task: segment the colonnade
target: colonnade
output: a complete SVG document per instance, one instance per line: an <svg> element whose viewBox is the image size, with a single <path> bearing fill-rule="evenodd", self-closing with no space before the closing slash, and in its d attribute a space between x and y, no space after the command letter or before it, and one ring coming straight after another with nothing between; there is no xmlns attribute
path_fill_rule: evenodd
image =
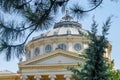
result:
<svg viewBox="0 0 120 80"><path fill-rule="evenodd" d="M48 75L48 78L51 80L55 80L57 78L56 75L52 74ZM34 75L34 79L37 80L41 80L42 76L40 75ZM64 77L66 80L70 80L71 76L70 74L65 74ZM27 80L28 78L28 76L26 75L21 75L21 80Z"/></svg>

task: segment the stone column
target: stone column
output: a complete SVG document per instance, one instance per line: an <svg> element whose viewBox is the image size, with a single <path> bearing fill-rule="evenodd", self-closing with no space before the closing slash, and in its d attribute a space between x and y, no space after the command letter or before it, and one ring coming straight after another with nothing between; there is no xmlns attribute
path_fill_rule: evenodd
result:
<svg viewBox="0 0 120 80"><path fill-rule="evenodd" d="M64 78L66 78L66 80L70 80L71 76L71 74L66 74L65 73Z"/></svg>
<svg viewBox="0 0 120 80"><path fill-rule="evenodd" d="M41 76L42 75L36 75L33 77L37 80L40 80Z"/></svg>
<svg viewBox="0 0 120 80"><path fill-rule="evenodd" d="M56 76L57 75L49 75L48 78L49 76L50 80L55 80Z"/></svg>
<svg viewBox="0 0 120 80"><path fill-rule="evenodd" d="M22 80L26 80L28 78L27 75L21 75L21 77L20 77Z"/></svg>

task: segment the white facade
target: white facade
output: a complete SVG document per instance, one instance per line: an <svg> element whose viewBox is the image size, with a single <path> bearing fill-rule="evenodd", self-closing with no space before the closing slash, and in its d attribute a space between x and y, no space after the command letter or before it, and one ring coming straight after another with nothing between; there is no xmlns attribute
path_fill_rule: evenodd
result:
<svg viewBox="0 0 120 80"><path fill-rule="evenodd" d="M80 23L73 21L71 21L71 17L67 14L66 14L63 21L61 21L55 24L53 30L47 32L42 34L39 36L35 37L27 44L25 49L26 51L26 56L27 60L19 63L19 69L21 69L17 72L20 73L23 80L28 80L26 79L35 80L55 80L57 77L57 80L72 80L71 77L72 72L67 70L67 67L71 67L72 66L77 67L78 62L80 63L84 63L84 59L78 55L81 54L82 54L83 50L87 48L90 41L86 36L88 35L88 31L83 29ZM107 48L107 52L105 56L106 58L110 59L110 52Z"/></svg>

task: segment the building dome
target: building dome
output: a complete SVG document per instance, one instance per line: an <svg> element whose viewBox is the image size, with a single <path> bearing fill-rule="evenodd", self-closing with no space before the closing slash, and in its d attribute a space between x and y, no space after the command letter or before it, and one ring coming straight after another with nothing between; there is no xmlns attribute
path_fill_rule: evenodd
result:
<svg viewBox="0 0 120 80"><path fill-rule="evenodd" d="M74 36L75 35L79 36L88 35L88 31L83 29L82 30L82 25L78 22L70 20L73 18L68 14L68 11L65 16L61 19L64 19L60 21L61 22L55 23L53 30L47 31L49 32L44 33L39 36L33 38L33 40L39 39L45 37L43 38L47 37L60 36L70 35Z"/></svg>
<svg viewBox="0 0 120 80"><path fill-rule="evenodd" d="M66 36L64 35L68 36L66 35L72 35L72 36L76 35L79 36L88 35L88 31L81 28L81 24L77 22L71 21L60 21L62 22L55 23L53 30L47 31L49 32L44 33L39 36L33 38L33 40L34 40L38 39L41 38L45 37L43 38L47 37L60 36Z"/></svg>
<svg viewBox="0 0 120 80"><path fill-rule="evenodd" d="M84 49L88 48L88 43L91 41L85 36L89 36L87 30L82 29L82 27L80 23L73 21L72 22L72 17L67 12L66 14L60 22L56 23L55 24L53 29L38 36L33 38L25 47L26 55L26 61L21 61L19 64L19 71L17 71L21 74L21 78L27 80L40 80L72 80L74 79L70 76L73 74L71 71L67 70L67 67L78 67L78 63L83 64L84 64L85 58L79 56L82 54ZM109 50L106 50L107 53L104 56L110 59L110 54Z"/></svg>
<svg viewBox="0 0 120 80"><path fill-rule="evenodd" d="M86 47L86 43L85 45L84 42L88 42L87 38L85 41L85 35L88 35L88 31L83 29L82 30L82 25L79 23L75 21L72 21L72 17L69 15L68 11L66 11L66 15L64 16L60 22L56 23L55 24L52 30L51 30L36 37L32 37L34 38L26 45L26 53L27 53L26 55L27 59L34 58L35 56L42 55L48 53L49 53L56 50L56 49L60 49L72 52L80 53L82 49Z"/></svg>
<svg viewBox="0 0 120 80"><path fill-rule="evenodd" d="M87 37L85 36L88 35L88 31L83 29L82 30L82 25L79 23L75 21L72 21L72 17L68 14L68 11L65 16L61 19L64 19L62 20L54 25L53 29L36 37L32 37L34 38L26 45L26 56L27 60L33 58L46 54L50 53L57 50L57 49L61 49L66 51L73 52L77 54L81 54L84 49L88 47L88 43L89 41Z"/></svg>

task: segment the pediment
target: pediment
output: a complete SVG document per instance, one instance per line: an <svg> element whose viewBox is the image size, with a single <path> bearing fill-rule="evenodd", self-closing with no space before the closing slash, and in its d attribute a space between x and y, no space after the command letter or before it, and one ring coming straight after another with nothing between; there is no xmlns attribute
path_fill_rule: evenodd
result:
<svg viewBox="0 0 120 80"><path fill-rule="evenodd" d="M21 62L20 65L48 65L63 64L76 64L76 63L81 61L82 63L83 59L79 57L79 54L67 51L63 50L56 50L52 52L44 55L39 56L33 59L31 59L28 61Z"/></svg>

